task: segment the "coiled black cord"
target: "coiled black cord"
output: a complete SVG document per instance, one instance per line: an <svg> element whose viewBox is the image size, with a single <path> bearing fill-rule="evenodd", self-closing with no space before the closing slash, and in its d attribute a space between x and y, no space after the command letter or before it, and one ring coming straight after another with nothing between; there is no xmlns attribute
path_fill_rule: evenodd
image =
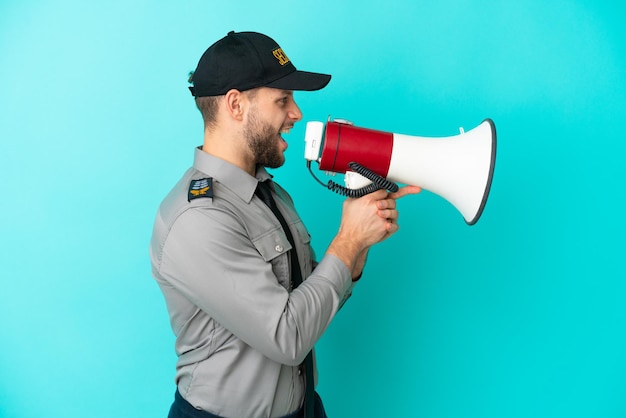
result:
<svg viewBox="0 0 626 418"><path fill-rule="evenodd" d="M310 161L308 161L307 166L313 177L322 185L326 187L330 190L343 196L354 198L358 198L366 195L380 189L385 189L394 192L398 191L399 187L396 183L390 181L367 168L355 162L350 162L348 165L351 170L365 177L373 183L358 189L351 189L338 184L331 180L326 184L319 180L312 171Z"/></svg>

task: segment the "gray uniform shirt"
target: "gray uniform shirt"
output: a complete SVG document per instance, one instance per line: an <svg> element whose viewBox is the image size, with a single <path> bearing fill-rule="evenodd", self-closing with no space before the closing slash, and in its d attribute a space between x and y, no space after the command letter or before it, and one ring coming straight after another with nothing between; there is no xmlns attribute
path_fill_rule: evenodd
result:
<svg viewBox="0 0 626 418"><path fill-rule="evenodd" d="M193 165L163 201L156 216L150 250L153 274L164 295L176 341L177 365L176 382L181 395L195 407L225 417L279 417L300 408L304 394L304 378L299 366L351 292L353 284L348 268L337 257L326 255L317 265L310 244L310 236L296 212L290 197L280 186L274 184L274 197L291 230L305 281L292 292L289 254L291 246L273 212L254 194L258 181L269 179L269 174L261 167L254 178L232 164L196 149ZM212 177L211 197L188 198L191 182Z"/></svg>

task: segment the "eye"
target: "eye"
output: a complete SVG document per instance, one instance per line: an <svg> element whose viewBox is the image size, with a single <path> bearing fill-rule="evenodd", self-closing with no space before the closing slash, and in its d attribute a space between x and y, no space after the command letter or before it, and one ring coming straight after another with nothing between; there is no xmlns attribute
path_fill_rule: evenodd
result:
<svg viewBox="0 0 626 418"><path fill-rule="evenodd" d="M285 90L279 95L277 97L276 103L281 107L285 107L289 105L293 100L293 93L290 91Z"/></svg>

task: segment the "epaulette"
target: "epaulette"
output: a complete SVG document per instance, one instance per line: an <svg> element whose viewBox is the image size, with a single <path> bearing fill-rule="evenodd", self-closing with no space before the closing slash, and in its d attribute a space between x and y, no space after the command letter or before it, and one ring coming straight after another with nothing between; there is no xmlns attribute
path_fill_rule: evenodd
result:
<svg viewBox="0 0 626 418"><path fill-rule="evenodd" d="M212 178L201 178L203 179L192 180L190 183L188 193L188 201L190 202L195 199L202 198L213 198Z"/></svg>

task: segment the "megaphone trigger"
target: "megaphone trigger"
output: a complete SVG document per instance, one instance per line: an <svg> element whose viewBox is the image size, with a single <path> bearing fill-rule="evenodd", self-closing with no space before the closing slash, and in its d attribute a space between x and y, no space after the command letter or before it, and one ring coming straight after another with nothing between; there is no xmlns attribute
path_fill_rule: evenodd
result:
<svg viewBox="0 0 626 418"><path fill-rule="evenodd" d="M350 184L348 184L350 177L364 179L376 185L378 189L385 189L391 192L395 192L398 191L399 187L397 184L388 180L384 177L365 167L355 162L350 162L348 165L351 170L346 172L346 177L345 181L347 186L352 188Z"/></svg>
<svg viewBox="0 0 626 418"><path fill-rule="evenodd" d="M326 185L316 177L311 168L310 161L307 164L309 170L316 181L330 190L346 197L357 198L361 197L378 190L383 189L393 192L399 191L399 186L379 175L355 162L349 162L349 167L352 171L349 170L344 173L344 181L347 186L343 186L331 180L330 179Z"/></svg>

